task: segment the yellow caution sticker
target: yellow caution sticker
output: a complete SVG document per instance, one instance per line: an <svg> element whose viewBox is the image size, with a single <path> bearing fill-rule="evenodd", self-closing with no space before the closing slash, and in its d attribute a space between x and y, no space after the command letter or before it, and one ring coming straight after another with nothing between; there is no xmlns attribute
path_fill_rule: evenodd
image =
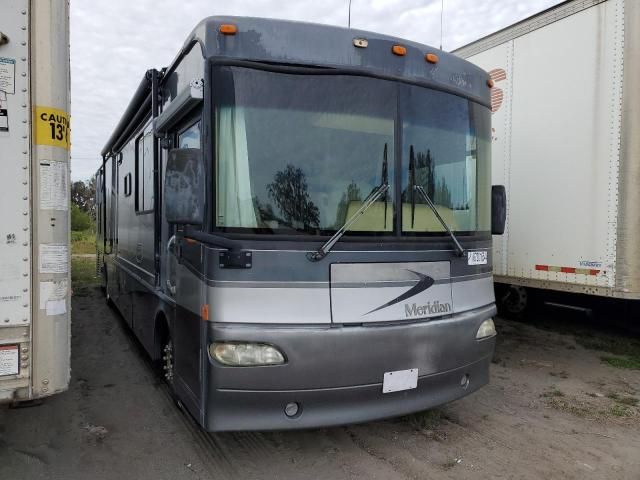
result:
<svg viewBox="0 0 640 480"><path fill-rule="evenodd" d="M70 117L66 111L50 107L36 106L34 116L35 145L46 145L64 148L68 150L70 146Z"/></svg>

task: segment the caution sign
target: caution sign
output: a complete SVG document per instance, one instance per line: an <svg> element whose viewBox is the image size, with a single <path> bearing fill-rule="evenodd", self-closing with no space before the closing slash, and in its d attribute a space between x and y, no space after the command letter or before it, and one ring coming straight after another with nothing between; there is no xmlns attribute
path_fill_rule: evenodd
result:
<svg viewBox="0 0 640 480"><path fill-rule="evenodd" d="M35 144L40 145L46 145L60 147L68 150L70 146L70 116L64 111L59 109L48 107L36 106L34 118Z"/></svg>

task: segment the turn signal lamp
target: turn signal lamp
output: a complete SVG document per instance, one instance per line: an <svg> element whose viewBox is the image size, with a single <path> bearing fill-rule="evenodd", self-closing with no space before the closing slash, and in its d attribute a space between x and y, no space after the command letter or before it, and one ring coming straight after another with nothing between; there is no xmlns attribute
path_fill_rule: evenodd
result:
<svg viewBox="0 0 640 480"><path fill-rule="evenodd" d="M432 53L427 53L425 56L426 63L427 62L432 64L436 64L439 60L439 58L436 54Z"/></svg>
<svg viewBox="0 0 640 480"><path fill-rule="evenodd" d="M221 24L219 28L219 32L225 35L235 35L237 32L237 26L233 24Z"/></svg>
<svg viewBox="0 0 640 480"><path fill-rule="evenodd" d="M478 330L476 334L476 340L479 340L495 336L497 332L496 333L495 325L492 318L490 318L484 321L483 321Z"/></svg>
<svg viewBox="0 0 640 480"><path fill-rule="evenodd" d="M401 56L405 56L407 51L405 46L400 45L393 45L392 50L392 52L396 55Z"/></svg>

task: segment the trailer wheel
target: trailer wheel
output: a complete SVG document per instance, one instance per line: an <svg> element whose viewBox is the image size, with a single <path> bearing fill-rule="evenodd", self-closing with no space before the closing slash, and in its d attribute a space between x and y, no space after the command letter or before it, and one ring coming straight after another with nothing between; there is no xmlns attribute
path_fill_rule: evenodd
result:
<svg viewBox="0 0 640 480"><path fill-rule="evenodd" d="M522 314L526 310L528 303L528 295L527 291L524 287L513 285L509 285L500 299L500 304L501 308L507 315L514 316Z"/></svg>

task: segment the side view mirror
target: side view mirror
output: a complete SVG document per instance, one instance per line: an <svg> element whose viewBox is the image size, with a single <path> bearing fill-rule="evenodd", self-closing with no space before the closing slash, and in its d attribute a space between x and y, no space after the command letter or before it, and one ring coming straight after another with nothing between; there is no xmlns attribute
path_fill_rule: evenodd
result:
<svg viewBox="0 0 640 480"><path fill-rule="evenodd" d="M493 185L492 190L491 217L491 229L493 235L500 235L504 234L506 223L507 203L506 190L504 185Z"/></svg>
<svg viewBox="0 0 640 480"><path fill-rule="evenodd" d="M165 174L164 190L163 194L166 220L169 224L202 225L204 220L205 194L205 175L201 149L174 149L169 152Z"/></svg>

